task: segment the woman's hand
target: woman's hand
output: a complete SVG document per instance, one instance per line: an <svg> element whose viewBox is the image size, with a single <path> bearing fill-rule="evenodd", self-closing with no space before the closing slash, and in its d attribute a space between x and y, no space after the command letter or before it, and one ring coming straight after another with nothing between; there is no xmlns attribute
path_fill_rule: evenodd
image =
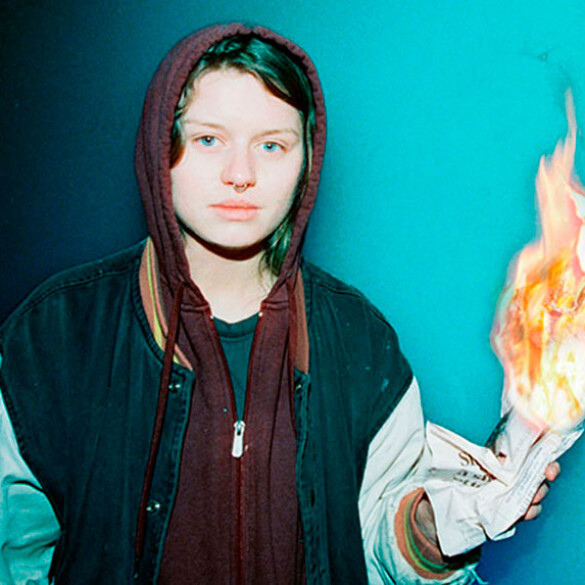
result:
<svg viewBox="0 0 585 585"><path fill-rule="evenodd" d="M556 480L560 472L560 464L556 461L549 464L545 470L545 479L540 486L536 493L525 514L520 520L532 520L539 516L542 510L542 502L549 490L549 484ZM438 546L437 534L433 510L429 500L425 493L419 503L415 512L415 520L420 530L425 536L434 546Z"/></svg>
<svg viewBox="0 0 585 585"><path fill-rule="evenodd" d="M438 547L438 542L436 526L434 514L430 501L426 493L424 493L415 511L415 522L420 530L428 540L429 542Z"/></svg>
<svg viewBox="0 0 585 585"><path fill-rule="evenodd" d="M530 520L534 519L540 515L542 508L541 502L547 494L549 489L549 483L554 482L560 473L560 467L559 463L555 461L548 465L545 471L545 479L537 491L522 520Z"/></svg>

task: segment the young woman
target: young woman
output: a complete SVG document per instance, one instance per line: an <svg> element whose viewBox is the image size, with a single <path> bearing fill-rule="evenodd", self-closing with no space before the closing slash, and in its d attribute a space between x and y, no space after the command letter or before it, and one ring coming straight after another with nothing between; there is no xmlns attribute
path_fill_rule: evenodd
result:
<svg viewBox="0 0 585 585"><path fill-rule="evenodd" d="M162 62L149 88L138 138L136 166L150 233L148 241L114 256L55 276L29 297L0 330L2 407L0 411L1 467L0 582L5 583L164 583L356 583L472 582L475 557L444 559L436 542L432 513L418 482L424 462L424 436L418 389L391 327L360 293L301 259L301 243L316 195L325 141L325 110L317 73L303 50L266 29L232 25L209 28L181 41Z"/></svg>

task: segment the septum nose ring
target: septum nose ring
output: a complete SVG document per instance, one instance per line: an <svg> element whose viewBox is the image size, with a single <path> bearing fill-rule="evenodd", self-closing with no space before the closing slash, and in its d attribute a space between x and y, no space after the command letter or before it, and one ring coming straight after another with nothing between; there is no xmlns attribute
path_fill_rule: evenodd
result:
<svg viewBox="0 0 585 585"><path fill-rule="evenodd" d="M249 183L244 180L241 174L237 174L239 175L236 175L233 187L236 192L239 193L243 193L249 187Z"/></svg>

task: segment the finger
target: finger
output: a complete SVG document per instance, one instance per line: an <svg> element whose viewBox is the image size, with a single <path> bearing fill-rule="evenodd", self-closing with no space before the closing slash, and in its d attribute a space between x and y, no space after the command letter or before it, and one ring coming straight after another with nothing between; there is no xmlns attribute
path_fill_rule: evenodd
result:
<svg viewBox="0 0 585 585"><path fill-rule="evenodd" d="M548 481L553 481L557 478L560 473L560 464L556 461L551 463L546 467L545 472L545 476Z"/></svg>
<svg viewBox="0 0 585 585"><path fill-rule="evenodd" d="M547 494L549 490L549 487L547 483L543 483L539 488L536 493L531 503L531 505L535 505L540 503L544 498Z"/></svg>
<svg viewBox="0 0 585 585"><path fill-rule="evenodd" d="M542 508L540 505L536 504L537 505L531 505L528 509L524 517L524 520L532 520L536 518L541 514Z"/></svg>

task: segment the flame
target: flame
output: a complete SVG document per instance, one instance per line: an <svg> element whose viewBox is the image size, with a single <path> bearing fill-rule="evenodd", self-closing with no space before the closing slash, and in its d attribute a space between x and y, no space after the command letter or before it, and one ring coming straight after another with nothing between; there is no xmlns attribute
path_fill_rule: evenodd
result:
<svg viewBox="0 0 585 585"><path fill-rule="evenodd" d="M566 139L559 141L552 157L542 157L536 180L537 199L542 229L541 239L524 247L511 269L506 285L499 300L491 336L492 345L504 368L504 403L517 409L527 418L545 428L566 430L580 423L585 415L585 192L573 169L577 129L571 92L567 92L566 101L569 130Z"/></svg>

